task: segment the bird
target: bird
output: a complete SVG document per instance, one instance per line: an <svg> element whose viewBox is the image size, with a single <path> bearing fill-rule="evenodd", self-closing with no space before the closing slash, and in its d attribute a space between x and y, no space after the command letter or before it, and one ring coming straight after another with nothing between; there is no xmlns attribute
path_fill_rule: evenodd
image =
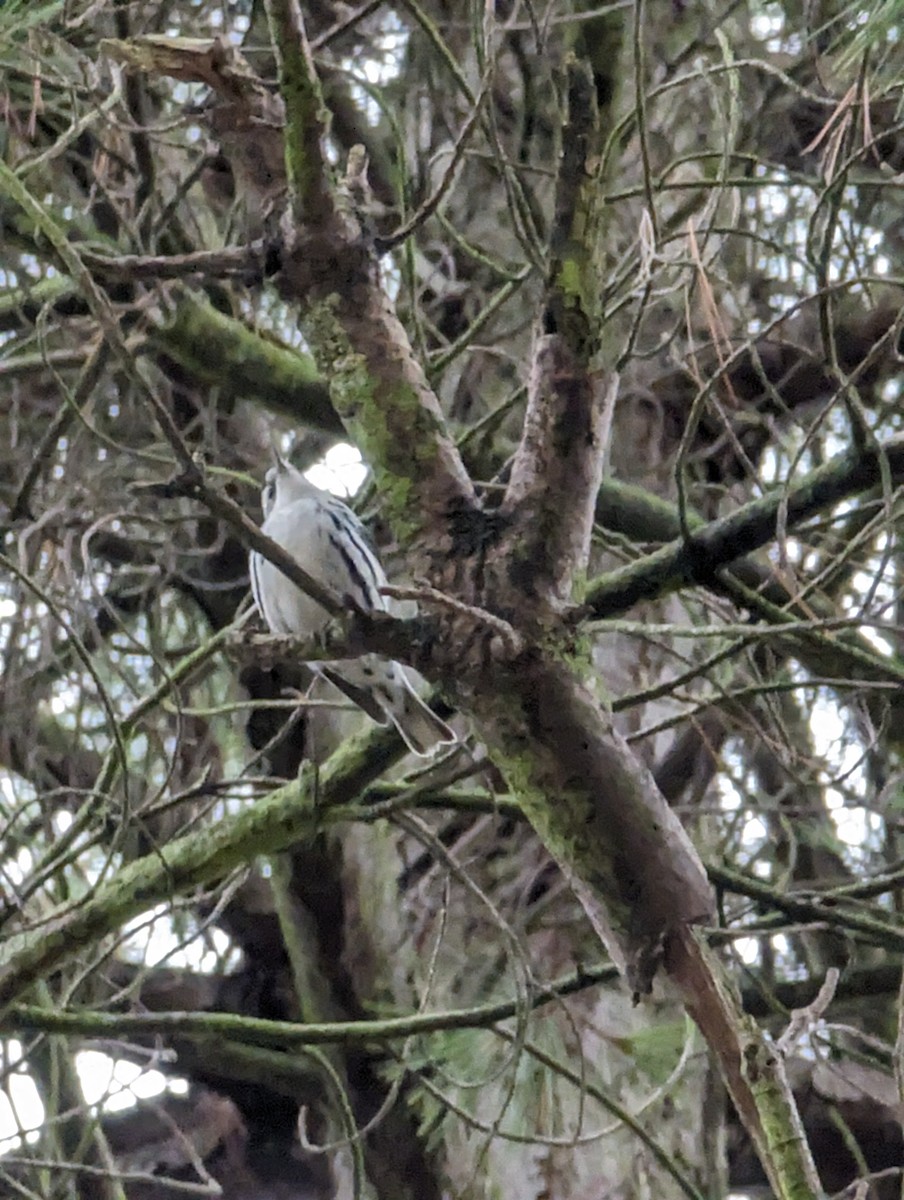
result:
<svg viewBox="0 0 904 1200"><path fill-rule="evenodd" d="M388 581L359 517L338 497L312 484L301 471L277 455L275 465L268 470L262 492L263 532L294 557L310 575L364 613L389 610L381 589ZM409 749L418 756L429 756L437 746L457 741L455 733L418 696L401 664L370 652L356 659L308 664L381 725L391 721ZM250 577L255 604L272 634L305 638L316 636L328 623L331 615L256 550L250 553Z"/></svg>

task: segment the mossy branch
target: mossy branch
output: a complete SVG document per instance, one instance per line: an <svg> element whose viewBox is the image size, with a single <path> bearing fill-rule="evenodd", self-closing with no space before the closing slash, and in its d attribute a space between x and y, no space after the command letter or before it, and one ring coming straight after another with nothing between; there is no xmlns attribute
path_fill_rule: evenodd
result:
<svg viewBox="0 0 904 1200"><path fill-rule="evenodd" d="M896 657L882 657L870 640L856 629L838 629L829 636L822 630L802 628L803 623L838 620L838 609L821 594L808 595L805 604L798 600L769 565L749 558L732 562L719 573L718 590L728 596L734 604L776 627L776 634L794 646L794 655L817 677L900 685L904 684L904 664ZM639 487L610 479L604 480L597 498L597 523L636 542L669 541L679 545L681 524L677 507ZM867 690L861 698L876 726L886 725L893 742L899 741L894 730L903 726L900 719L887 722L888 710L904 715L904 692L884 689L880 694ZM694 533L705 528L705 521L694 513L687 512L687 524ZM591 583L589 590L592 595L596 583Z"/></svg>
<svg viewBox="0 0 904 1200"><path fill-rule="evenodd" d="M289 190L290 209L296 223L307 221L318 223L330 215L333 209L331 168L326 155L325 142L328 130L328 115L304 27L303 17L297 0L267 0L266 10L279 73L280 89L286 109L285 144L285 159Z"/></svg>
<svg viewBox="0 0 904 1200"><path fill-rule="evenodd" d="M502 510L514 518L508 546L522 589L556 606L570 602L576 580L586 573L594 508L600 484L615 387L615 377L600 369L600 342L604 213L603 193L599 173L602 151L596 95L589 66L572 58L566 65L567 118L558 173L545 296L533 344L527 411Z"/></svg>
<svg viewBox="0 0 904 1200"><path fill-rule="evenodd" d="M710 1050L716 1055L734 1104L753 1141L775 1195L781 1200L816 1200L823 1195L780 1055L766 1035L742 1010L739 996L722 962L693 928L678 929L669 947L669 975L680 989L688 1012L705 1034Z"/></svg>
<svg viewBox="0 0 904 1200"><path fill-rule="evenodd" d="M854 449L810 473L795 489L780 488L742 506L729 515L693 529L691 537L675 541L625 567L599 578L588 587L586 602L594 618L604 618L622 613L640 601L658 599L691 584L713 584L722 568L775 539L780 516L788 529L841 501L880 482L880 458L887 463L892 479L899 482L904 476L904 436L896 436L877 448Z"/></svg>
<svg viewBox="0 0 904 1200"><path fill-rule="evenodd" d="M227 395L237 399L254 400L271 410L288 416L302 426L340 437L346 436L344 426L330 400L329 389L309 354L280 344L253 330L242 321L222 313L196 296L185 294L167 324L148 335L151 346L174 361L198 383L215 386Z"/></svg>
<svg viewBox="0 0 904 1200"><path fill-rule="evenodd" d="M154 853L124 866L114 878L75 906L62 906L33 926L10 935L0 946L0 1006L4 1007L19 998L35 981L45 977L136 916L173 897L222 879L258 855L274 854L332 824L355 818L360 812L354 803L363 789L376 780L402 749L375 752L370 738L358 738L334 755L316 782L312 770L235 815L155 849Z"/></svg>

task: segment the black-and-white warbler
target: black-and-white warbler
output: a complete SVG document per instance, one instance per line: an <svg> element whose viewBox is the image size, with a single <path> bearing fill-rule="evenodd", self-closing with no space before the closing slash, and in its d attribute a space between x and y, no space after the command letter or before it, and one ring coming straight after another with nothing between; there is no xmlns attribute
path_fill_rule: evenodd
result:
<svg viewBox="0 0 904 1200"><path fill-rule="evenodd" d="M357 516L337 497L316 487L290 464L280 459L268 472L262 494L264 521L261 529L288 552L317 580L366 611L386 611L387 603L380 590L386 583L384 571ZM414 754L428 755L437 744L456 741L454 733L417 695L400 663L369 653L357 659L309 664L381 725L391 721ZM250 557L250 574L255 603L272 633L307 638L318 634L330 620L327 612L286 577L275 565L253 551Z"/></svg>

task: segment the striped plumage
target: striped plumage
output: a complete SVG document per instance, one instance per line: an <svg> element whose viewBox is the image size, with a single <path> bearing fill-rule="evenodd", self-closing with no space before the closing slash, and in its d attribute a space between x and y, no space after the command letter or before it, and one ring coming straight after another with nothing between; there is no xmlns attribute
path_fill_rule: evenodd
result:
<svg viewBox="0 0 904 1200"><path fill-rule="evenodd" d="M289 552L309 573L341 596L348 597L364 611L386 611L387 603L379 588L386 583L385 574L356 515L337 497L316 487L291 465L280 459L267 474L262 496L264 516L262 531ZM354 660L310 664L377 722L392 722L410 749L418 755L428 755L436 745L456 740L450 728L426 706L413 690L402 665L377 655L369 654ZM253 551L250 557L251 584L256 604L272 633L307 638L317 634L330 620L326 611L291 582L275 565Z"/></svg>

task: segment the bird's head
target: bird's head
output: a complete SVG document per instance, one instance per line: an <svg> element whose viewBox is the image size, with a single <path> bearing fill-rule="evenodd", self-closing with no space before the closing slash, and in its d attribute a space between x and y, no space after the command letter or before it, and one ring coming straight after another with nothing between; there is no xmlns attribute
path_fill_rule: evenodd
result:
<svg viewBox="0 0 904 1200"><path fill-rule="evenodd" d="M267 471L262 492L262 507L265 519L275 507L284 505L302 497L309 496L317 490L300 471L274 451L274 465Z"/></svg>

